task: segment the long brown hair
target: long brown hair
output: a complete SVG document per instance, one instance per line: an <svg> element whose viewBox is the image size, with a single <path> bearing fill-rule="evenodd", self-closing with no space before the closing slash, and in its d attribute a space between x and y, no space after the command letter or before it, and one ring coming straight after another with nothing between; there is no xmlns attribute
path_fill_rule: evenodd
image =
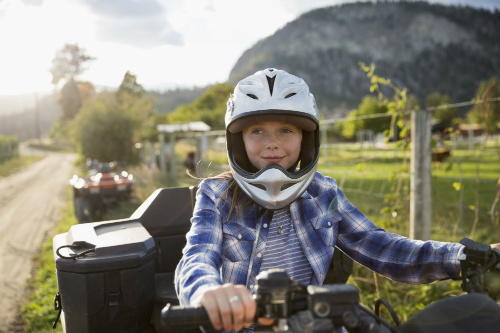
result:
<svg viewBox="0 0 500 333"><path fill-rule="evenodd" d="M185 170L188 174L188 175L199 180L212 179L221 179L228 180L229 184L227 188L224 192L219 199L219 201L224 201L224 205L229 204L231 205L229 210L228 217L230 217L234 211L234 219L236 219L248 205L256 205L240 188L229 170L221 173L215 176L209 176L205 178L196 177L189 172L189 170Z"/></svg>

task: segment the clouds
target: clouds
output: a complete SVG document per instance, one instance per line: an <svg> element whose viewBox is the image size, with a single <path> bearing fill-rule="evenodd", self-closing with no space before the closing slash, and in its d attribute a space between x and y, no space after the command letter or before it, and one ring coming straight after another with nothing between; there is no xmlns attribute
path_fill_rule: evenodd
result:
<svg viewBox="0 0 500 333"><path fill-rule="evenodd" d="M173 29L167 18L167 14L163 5L159 2L155 0L109 0L105 1L93 0L81 0L82 3L89 8L91 12L96 18L95 22L97 38L102 41L132 45L136 47L149 48L165 45L183 46L184 42L182 35Z"/></svg>
<svg viewBox="0 0 500 333"><path fill-rule="evenodd" d="M34 90L47 91L51 89L51 77L48 71L56 51L66 43L77 43L96 59L83 79L102 86L117 86L127 70L138 76L139 82L148 88L185 86L202 85L226 80L234 64L242 53L260 40L269 36L302 13L318 7L350 2L355 0L254 0L250 1L236 0L0 0L0 94L23 92ZM488 8L496 3L495 8L499 8L499 0L428 0L432 2L447 3L455 2Z"/></svg>
<svg viewBox="0 0 500 333"><path fill-rule="evenodd" d="M41 6L43 4L43 0L22 0L21 2L25 4L26 5Z"/></svg>

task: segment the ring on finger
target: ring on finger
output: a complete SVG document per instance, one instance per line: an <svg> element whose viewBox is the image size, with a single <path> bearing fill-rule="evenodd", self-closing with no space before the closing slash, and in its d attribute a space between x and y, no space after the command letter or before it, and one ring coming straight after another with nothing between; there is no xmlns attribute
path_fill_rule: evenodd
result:
<svg viewBox="0 0 500 333"><path fill-rule="evenodd" d="M229 298L229 303L233 303L236 302L241 301L241 298L238 296L233 296Z"/></svg>

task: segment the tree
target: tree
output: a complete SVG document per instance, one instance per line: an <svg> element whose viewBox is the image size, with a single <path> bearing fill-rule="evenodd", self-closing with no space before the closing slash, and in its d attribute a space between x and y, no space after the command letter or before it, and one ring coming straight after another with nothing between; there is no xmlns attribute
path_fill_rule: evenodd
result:
<svg viewBox="0 0 500 333"><path fill-rule="evenodd" d="M386 138L392 141L396 141L398 145L405 147L410 140L410 135L408 123L409 121L407 111L411 110L415 110L419 108L418 103L418 99L413 95L407 96L407 88L402 88L397 86L388 79L375 74L375 66L373 63L369 66L362 62L359 63L360 68L365 72L371 83L370 90L371 93L376 93L380 104L387 106L387 114L391 116L391 121L389 129L385 132ZM392 96L387 97L385 91L392 92Z"/></svg>
<svg viewBox="0 0 500 333"><path fill-rule="evenodd" d="M498 77L492 77L491 79L481 82L476 94L475 100L483 102L476 105L469 111L468 115L477 123L483 125L484 130L489 134L493 134L498 132L498 125L500 121L500 103L496 102L491 103L488 99L500 97L500 86Z"/></svg>
<svg viewBox="0 0 500 333"><path fill-rule="evenodd" d="M57 51L52 63L51 69L49 70L53 77L52 82L55 86L62 80L74 79L86 70L86 63L95 59L86 54L85 49L79 47L78 44L65 44L63 48Z"/></svg>
<svg viewBox="0 0 500 333"><path fill-rule="evenodd" d="M437 92L428 95L426 99L426 108L437 108L432 114L432 118L442 121L443 123L450 124L452 123L453 119L457 117L457 112L456 108L452 107L440 107L451 104L451 100L449 95L442 95Z"/></svg>
<svg viewBox="0 0 500 333"><path fill-rule="evenodd" d="M178 106L172 113L167 116L167 121L170 123L185 123L195 121L203 121L214 129L224 129L224 119L227 105L227 101L230 95L233 91L235 87L225 83L218 83L193 102L190 104Z"/></svg>
<svg viewBox="0 0 500 333"><path fill-rule="evenodd" d="M150 135L149 131L153 128L153 113L152 109L153 99L146 96L144 89L137 81L136 76L127 72L118 90L114 93L104 92L99 94L84 104L77 116L73 122L74 136L83 156L102 161L122 161L128 163L134 163L139 160L135 149L135 143Z"/></svg>
<svg viewBox="0 0 500 333"><path fill-rule="evenodd" d="M59 103L63 112L61 121L65 122L74 118L81 107L83 103L83 98L87 99L91 94L90 90L93 90L93 86L89 83L83 84L81 88L78 86L82 83L77 82L77 76L87 69L85 65L89 61L94 59L86 54L84 49L80 48L77 44L66 44L63 48L57 51L52 63L50 71L52 75L52 84L57 85L62 81L64 84L61 90ZM83 97L80 89L86 93Z"/></svg>
<svg viewBox="0 0 500 333"><path fill-rule="evenodd" d="M76 82L71 77L65 84L62 88L60 94L59 103L61 107L62 111L62 117L63 121L71 120L75 117L78 111L81 107L83 103L82 98L80 91Z"/></svg>
<svg viewBox="0 0 500 333"><path fill-rule="evenodd" d="M142 126L148 118L144 116L152 111L152 100L134 98L128 95L125 96L123 103L118 103L114 93L103 92L96 96L91 102L84 105L73 122L74 133L81 155L102 161L122 161L128 163L133 163L137 162L138 157L135 150L135 143L139 140Z"/></svg>
<svg viewBox="0 0 500 333"><path fill-rule="evenodd" d="M124 95L130 95L135 96L139 98L143 97L146 91L145 90L137 81L137 79L136 75L131 74L130 71L127 71L116 93L117 98L119 99Z"/></svg>
<svg viewBox="0 0 500 333"><path fill-rule="evenodd" d="M353 138L359 130L366 129L372 130L376 133L383 132L389 129L391 121L390 117L376 117L378 118L359 119L337 124L337 129L342 131L343 136L349 139ZM354 118L362 116L367 116L377 114L382 114L387 112L387 107L376 98L371 96L365 96L358 108L353 110L349 113L348 118Z"/></svg>

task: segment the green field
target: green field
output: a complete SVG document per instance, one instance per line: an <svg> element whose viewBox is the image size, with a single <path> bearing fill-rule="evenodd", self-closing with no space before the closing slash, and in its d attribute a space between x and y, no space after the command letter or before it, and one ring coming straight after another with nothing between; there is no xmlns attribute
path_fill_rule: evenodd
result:
<svg viewBox="0 0 500 333"><path fill-rule="evenodd" d="M449 158L443 163L432 163L432 204L433 238L457 239L470 234L477 214L478 219L475 236L484 241L500 241L500 231L498 223L498 205L494 211L494 216L490 212L497 196L498 188L497 184L500 174L499 149L494 145L490 145L484 150L453 149ZM410 152L393 149L382 150L373 148L360 150L352 147L343 149L333 148L328 150L328 159L320 161L319 170L326 175L335 178L352 203L374 221L391 226L395 232L406 235L409 210L410 168ZM401 202L396 206L387 200L397 192Z"/></svg>

